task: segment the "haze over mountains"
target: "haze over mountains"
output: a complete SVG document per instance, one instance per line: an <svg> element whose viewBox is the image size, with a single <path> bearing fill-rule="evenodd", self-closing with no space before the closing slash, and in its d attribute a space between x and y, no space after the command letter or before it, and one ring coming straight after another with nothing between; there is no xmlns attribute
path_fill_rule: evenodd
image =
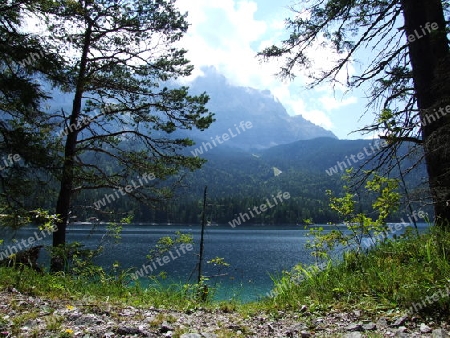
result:
<svg viewBox="0 0 450 338"><path fill-rule="evenodd" d="M203 167L190 176L187 191L171 208L170 220L194 222L199 213L192 215L191 210L196 208L204 186L208 186L208 195L212 204L221 206L213 210L213 221L224 223L280 191L290 193L290 200L247 223L300 223L307 218L322 223L337 220L336 215L328 208L329 200L324 191L330 189L339 195L343 192L341 176L346 168L358 167L374 155L375 151L381 148L378 140L340 140L332 133L298 116L289 116L281 102L277 101L269 91L261 91L250 88L233 86L221 75L210 69L206 69L204 77L197 78L191 85L193 93L207 92L211 99L208 108L215 113L216 120L209 129L203 132L195 131L187 135L197 142L185 154L208 159ZM416 169L408 173L405 178L407 184L411 187L415 187L426 178L424 165L419 165ZM362 207L367 210L371 210L370 201L362 201ZM425 196L422 185L417 194ZM402 154L407 151L408 144L401 149ZM400 219L403 210L392 219ZM407 162L404 166L410 166L412 162ZM248 128L247 122L251 123L251 128ZM176 215L185 215L178 219Z"/></svg>
<svg viewBox="0 0 450 338"><path fill-rule="evenodd" d="M133 211L135 222L180 223L199 223L201 214L201 199L204 187L208 185L208 200L211 207L208 215L210 222L227 223L242 212L259 205L281 191L289 193L290 199L250 220L246 224L258 223L271 224L302 223L306 218L321 223L340 221L329 207L329 200L324 191L330 189L341 195L343 183L339 177L350 164L357 167L370 157L373 140L340 140L332 133L298 116L290 116L282 104L268 91L230 85L229 81L212 68L206 68L204 76L196 78L189 86L192 94L206 93L211 97L207 107L215 114L216 121L206 131L190 130L178 130L169 135L155 132L156 136L183 138L188 137L196 141L195 145L183 150L184 155L201 157L208 160L201 169L187 174L184 188L177 192L175 200L162 204L155 210L123 198L108 205L99 212L83 209L78 212L79 219L95 218L105 221L107 212L126 214ZM419 183L426 176L424 166L420 166L406 176L407 184ZM81 204L85 205L97 201L110 191L104 190L83 194ZM70 95L57 95L52 104L70 107ZM351 163L348 159L364 151L364 160ZM370 201L364 201L362 207L370 211ZM110 124L112 129L122 126ZM394 220L403 217L400 213ZM125 147L133 145L131 141Z"/></svg>
<svg viewBox="0 0 450 338"><path fill-rule="evenodd" d="M321 137L337 138L333 133L306 120L300 115L290 116L280 102L268 90L262 91L247 87L242 87L230 85L228 80L223 76L217 73L213 67L202 69L205 75L196 79L190 86L191 91L196 94L206 91L210 98L208 108L215 113L216 121L205 132L195 132L189 135L199 141L208 141L231 131L236 134L236 129L242 121L251 123L252 127L235 137L231 136L225 145L245 149L263 149L282 144L286 144L301 140L306 140Z"/></svg>

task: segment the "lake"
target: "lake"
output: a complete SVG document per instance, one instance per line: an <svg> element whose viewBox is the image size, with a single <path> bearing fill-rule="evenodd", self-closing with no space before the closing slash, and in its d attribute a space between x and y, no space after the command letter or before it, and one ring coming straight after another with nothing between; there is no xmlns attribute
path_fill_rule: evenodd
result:
<svg viewBox="0 0 450 338"><path fill-rule="evenodd" d="M280 276L283 270L289 270L298 263L311 264L315 260L304 246L309 238L303 226L290 225L242 226L233 228L228 225L205 226L204 241L204 254L203 275L228 274L210 279L209 284L219 286L215 299L237 299L243 301L255 300L271 291L273 284L271 276ZM167 272L171 282L195 283L197 279L197 267L201 227L197 225L134 225L124 225L120 244L115 244L110 240L101 256L95 262L106 268L111 267L114 262L119 262L122 268L132 268L132 272L141 271L144 276L140 278L144 283L149 279L144 277L149 273L157 274L163 271ZM193 246L174 249L158 262L150 262L145 258L150 249L153 248L158 239L164 236L174 236L176 231L193 235L194 241ZM94 248L105 241L106 225L95 226L84 224L69 224L67 238L68 242L78 241L90 248ZM230 266L221 270L206 262L216 257L222 257ZM30 227L18 230L14 236L19 240L28 238L35 230ZM38 243L50 246L52 237L48 236ZM1 250L5 250L10 241L11 233L4 237L6 243ZM427 224L419 224L421 230L426 229ZM143 268L143 264L147 264L146 272Z"/></svg>

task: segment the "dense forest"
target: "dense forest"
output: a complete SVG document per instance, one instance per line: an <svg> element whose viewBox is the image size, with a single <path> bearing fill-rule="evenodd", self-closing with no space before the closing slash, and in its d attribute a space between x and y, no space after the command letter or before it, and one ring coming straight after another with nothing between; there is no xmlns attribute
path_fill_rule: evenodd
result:
<svg viewBox="0 0 450 338"><path fill-rule="evenodd" d="M193 173L185 174L183 186L177 189L173 200L150 206L135 201L126 196L115 197L115 201L107 202L102 208L95 208L93 203L112 193L111 189L103 189L93 192L86 192L77 196L72 217L73 221L97 220L101 221L120 220L122 217L132 215L134 222L154 223L186 223L199 224L201 219L203 191L204 187L208 187L207 221L213 223L227 223L238 215L262 204L265 200L280 192L289 192L291 198L249 220L246 224L302 224L307 220L322 224L341 222L337 214L329 208L329 200L324 191L331 190L338 195L343 193L342 171L332 175L326 172L349 154L356 154L365 148L369 149L373 141L363 140L343 141L332 138L320 138L316 139L300 141L263 150L247 151L235 148L219 147L203 155L207 161L202 168ZM406 184L410 194L416 201L416 207L426 204L426 192L425 169L422 164L405 176ZM408 213L404 207L390 217L390 221L399 222ZM370 197L361 200L361 208L368 213L372 211ZM365 167L369 168L377 163L374 157ZM432 209L424 208L428 213L432 216ZM407 146L402 151L406 154ZM404 166L411 165L405 161Z"/></svg>
<svg viewBox="0 0 450 338"><path fill-rule="evenodd" d="M179 44L189 27L187 15L179 10L174 1L90 1L14 0L0 5L2 43L0 50L0 152L7 167L1 170L0 205L4 225L17 228L29 223L34 214L43 210L57 217L52 247L64 247L67 223L86 220L115 221L129 215L136 222L179 223L200 222L202 190L208 185L208 218L210 222L226 223L279 193L290 193L288 199L247 222L252 223L324 223L341 221L328 207L327 189L338 196L343 193L341 174L351 166L377 170L382 175L399 180L403 207L390 220L395 221L426 203L433 206L435 216L443 225L449 218L449 159L448 152L450 116L441 115L438 123L429 123L429 112L442 110L448 104L448 43L445 16L448 10L447 2L381 1L369 6L364 2L325 2L311 7L309 18L296 17L287 21L287 39L261 50L258 55L265 61L282 58L280 76L288 78L311 65L306 50L323 37L328 37L327 44L340 55L327 72L312 74L311 88L327 81L335 85L339 75L363 45L373 45L381 51L358 76L347 79L347 88L355 88L373 80L369 105L375 109L374 122L360 131L379 136L387 145L374 161L366 162L373 156L361 151L375 140L339 141L331 133L299 116L291 117L269 91L229 86L218 76L216 89L204 78L193 83L192 90L179 79L193 75L194 67L187 58L188 51ZM195 148L241 123L253 127L221 148L215 146L200 156L193 154ZM358 186L358 179L351 191L358 197L360 210L371 214L371 196L363 195L363 183ZM413 43L404 38L431 21L437 29ZM52 271L62 271L62 263L55 258L52 262ZM398 18L403 15L405 26L392 32ZM41 29L38 33L28 26L31 17ZM17 155L21 160L7 162Z"/></svg>

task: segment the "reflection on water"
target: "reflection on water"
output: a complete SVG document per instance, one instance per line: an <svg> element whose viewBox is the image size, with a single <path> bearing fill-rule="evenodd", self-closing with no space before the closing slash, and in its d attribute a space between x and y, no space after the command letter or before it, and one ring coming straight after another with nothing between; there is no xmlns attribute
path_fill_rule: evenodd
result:
<svg viewBox="0 0 450 338"><path fill-rule="evenodd" d="M205 228L204 255L203 275L228 274L220 277L211 278L210 283L220 287L216 298L223 299L236 298L245 301L253 300L264 295L271 290L273 284L270 276L279 276L283 270L289 270L298 263L309 264L315 262L310 253L305 247L308 231L302 226L291 225L275 226L243 226L232 228L228 225L214 225ZM142 268L144 263L149 263L146 257L150 249L154 247L158 239L164 236L173 235L178 231L192 235L194 239L193 250L178 255L163 264L157 264L151 273L167 272L170 282L185 283L195 283L197 279L197 268L199 248L200 225L124 225L120 244L114 244L114 240L106 236L106 225L79 224L69 224L67 236L67 242L81 242L89 248L95 248L99 245L104 245L106 250L96 259L97 263L108 269L115 262L119 262L121 267L125 269L130 268L132 272ZM11 239L13 235L18 240L25 239L32 235L36 228L29 227L25 229L21 229L14 233L2 231L5 242L4 247L12 244ZM230 264L229 268L221 270L206 262L216 257L220 257ZM51 236L41 240L38 244L51 245ZM40 261L48 261L48 257L44 252ZM425 229L427 224L420 224L421 229ZM142 278L143 283L148 282L148 278Z"/></svg>

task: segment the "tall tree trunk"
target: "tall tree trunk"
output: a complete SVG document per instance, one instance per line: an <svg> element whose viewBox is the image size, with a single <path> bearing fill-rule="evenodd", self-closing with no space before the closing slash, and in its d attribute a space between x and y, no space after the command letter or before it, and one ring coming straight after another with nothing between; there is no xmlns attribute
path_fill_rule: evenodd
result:
<svg viewBox="0 0 450 338"><path fill-rule="evenodd" d="M416 37L409 40L409 53L412 66L414 86L422 124L422 132L427 170L429 177L429 184L434 204L436 223L445 224L450 221L450 105L447 112L446 108L450 103L450 87L446 80L450 74L449 51L448 42L446 34L446 24L441 0L401 0L405 24L405 30L407 37L412 36Z"/></svg>
<svg viewBox="0 0 450 338"><path fill-rule="evenodd" d="M76 149L77 138L79 133L78 126L82 103L82 99L85 86L85 75L87 67L87 57L91 40L92 26L88 25L84 38L84 43L77 81L69 127L66 131L67 135L62 172L61 184L56 207L56 213L59 217L59 221L57 225L57 230L53 234L53 248L64 248L66 241L66 228L69 220L69 216L73 191ZM64 257L53 255L51 262L51 271L55 272L64 270Z"/></svg>

